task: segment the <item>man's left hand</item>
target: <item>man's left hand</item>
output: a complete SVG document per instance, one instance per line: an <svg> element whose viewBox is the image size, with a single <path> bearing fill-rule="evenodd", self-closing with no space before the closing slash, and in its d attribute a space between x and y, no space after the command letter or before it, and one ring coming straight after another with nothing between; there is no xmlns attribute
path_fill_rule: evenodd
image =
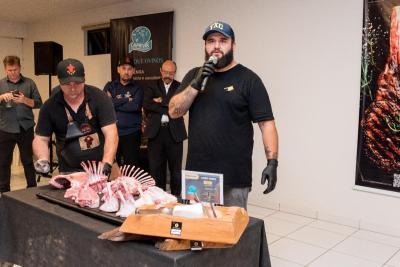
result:
<svg viewBox="0 0 400 267"><path fill-rule="evenodd" d="M267 180L268 182L267 187L265 191L262 193L266 194L269 193L274 190L277 180L277 172L278 160L276 159L269 159L268 162L267 167L263 170L262 174L261 183L263 186Z"/></svg>
<svg viewBox="0 0 400 267"><path fill-rule="evenodd" d="M21 92L17 93L19 94L13 94L13 98L12 98L14 102L19 103L25 103L25 97L23 93Z"/></svg>
<svg viewBox="0 0 400 267"><path fill-rule="evenodd" d="M162 97L157 97L159 98L153 98L153 101L157 103L161 103L162 101Z"/></svg>

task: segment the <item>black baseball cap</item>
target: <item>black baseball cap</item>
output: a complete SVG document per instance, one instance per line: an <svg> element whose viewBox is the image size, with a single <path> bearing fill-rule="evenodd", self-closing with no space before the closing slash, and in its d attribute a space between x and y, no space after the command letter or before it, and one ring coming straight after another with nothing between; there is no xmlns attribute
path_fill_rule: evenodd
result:
<svg viewBox="0 0 400 267"><path fill-rule="evenodd" d="M203 40L206 40L209 34L217 32L222 34L227 37L233 39L231 40L235 40L235 37L234 32L231 26L225 22L217 21L212 23L205 29L205 33L203 35Z"/></svg>
<svg viewBox="0 0 400 267"><path fill-rule="evenodd" d="M124 65L126 64L132 66L133 68L135 67L133 59L130 55L126 55L121 58L120 58L118 62L118 66Z"/></svg>
<svg viewBox="0 0 400 267"><path fill-rule="evenodd" d="M81 83L85 82L85 73L83 64L78 60L76 59L69 58L60 62L57 66L57 76L61 85L71 82L76 82Z"/></svg>

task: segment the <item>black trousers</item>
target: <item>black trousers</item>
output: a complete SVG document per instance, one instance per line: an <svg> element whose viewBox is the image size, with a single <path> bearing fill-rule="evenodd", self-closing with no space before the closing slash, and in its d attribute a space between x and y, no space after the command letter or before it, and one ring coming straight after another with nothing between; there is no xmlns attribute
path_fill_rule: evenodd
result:
<svg viewBox="0 0 400 267"><path fill-rule="evenodd" d="M117 158L117 162L119 166L128 165L135 166L139 166L140 152L141 136L141 132L140 130L130 134L122 136L119 136L119 140L116 157Z"/></svg>
<svg viewBox="0 0 400 267"><path fill-rule="evenodd" d="M169 166L170 174L170 183L171 193L176 196L181 196L181 174L182 164L183 146L183 142L175 142L172 137L169 130L169 126L161 126L158 134L155 138L149 139L148 144L148 156L150 172L153 177L156 181L157 186L165 190L166 188L166 173L167 161Z"/></svg>
<svg viewBox="0 0 400 267"><path fill-rule="evenodd" d="M15 145L17 144L19 149L20 153L21 160L24 168L24 172L27 183L27 187L32 187L36 186L35 171L33 163L33 153L32 149L33 133L33 127L25 131L23 128L20 128L20 133L8 133L0 130L0 192L5 192L10 191L10 185L11 167Z"/></svg>

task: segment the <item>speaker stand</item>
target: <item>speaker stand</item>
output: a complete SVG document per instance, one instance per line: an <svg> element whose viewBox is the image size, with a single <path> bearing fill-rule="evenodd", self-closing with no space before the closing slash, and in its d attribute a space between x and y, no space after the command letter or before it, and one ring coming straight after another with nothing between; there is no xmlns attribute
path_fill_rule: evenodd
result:
<svg viewBox="0 0 400 267"><path fill-rule="evenodd" d="M53 145L55 145L55 140L53 140L53 136L51 134L50 139L50 143L49 141L50 149L50 173L52 173L57 169L58 165L58 163L53 161ZM52 77L50 73L49 76L49 93L49 97L51 97L52 91Z"/></svg>
<svg viewBox="0 0 400 267"><path fill-rule="evenodd" d="M40 182L41 178L41 176L49 178L53 177L52 176L51 174L57 169L58 165L58 163L53 161L53 145L55 145L55 140L53 140L53 136L51 134L49 144L49 152L50 157L49 162L50 166L50 170L48 174L38 174L37 178L37 182ZM48 93L49 97L51 97L52 91L52 83L51 78L52 80L51 74L48 75L49 81L49 89Z"/></svg>

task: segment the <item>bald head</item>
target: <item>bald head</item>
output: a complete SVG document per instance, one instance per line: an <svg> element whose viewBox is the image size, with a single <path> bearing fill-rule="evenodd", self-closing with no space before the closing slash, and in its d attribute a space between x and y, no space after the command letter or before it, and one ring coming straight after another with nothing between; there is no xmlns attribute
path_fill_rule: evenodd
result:
<svg viewBox="0 0 400 267"><path fill-rule="evenodd" d="M165 84L169 84L173 81L176 71L176 65L174 61L170 60L166 60L162 65L160 69L160 74L161 72L162 79Z"/></svg>

